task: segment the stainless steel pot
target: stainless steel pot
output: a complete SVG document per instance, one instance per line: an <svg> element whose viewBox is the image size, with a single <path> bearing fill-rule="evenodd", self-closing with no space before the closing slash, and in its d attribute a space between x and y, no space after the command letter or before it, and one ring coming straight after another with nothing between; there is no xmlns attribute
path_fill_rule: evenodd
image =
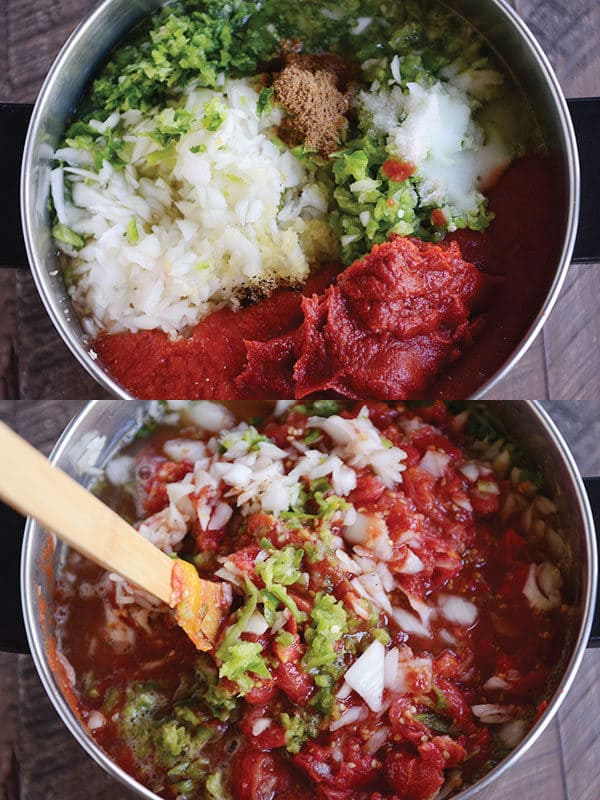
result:
<svg viewBox="0 0 600 800"><path fill-rule="evenodd" d="M164 0L104 0L79 26L65 45L53 65L41 90L30 121L24 151L21 180L21 207L25 245L34 280L47 311L64 341L81 365L106 389L117 397L131 397L90 354L90 348L69 300L57 263L56 252L51 239L47 203L51 156L88 81L111 49L139 19L160 6ZM490 42L513 72L526 94L544 133L547 144L558 155L566 209L561 224L561 246L555 257L554 278L543 304L520 342L508 359L476 392L477 398L489 390L518 362L540 331L555 303L566 276L575 245L580 203L580 182L577 143L568 107L556 77L542 49L531 32L505 0L447 0L447 4L472 22ZM584 193L584 203L589 210L583 217L583 238L578 241L576 256L581 260L600 258L600 233L595 222L594 176L600 179L600 154L597 147L597 128L600 123L600 101L575 101L572 110L581 123L580 142L586 162L585 174L591 176L589 187ZM0 146L15 147L10 128L23 123L27 115L17 107L4 106L7 125L0 127ZM8 251L14 253L15 231L7 229ZM16 164L9 159L3 166L9 180ZM11 209L7 203L6 218L10 219Z"/></svg>
<svg viewBox="0 0 600 800"><path fill-rule="evenodd" d="M591 632L595 606L597 578L597 551L592 512L584 484L565 441L551 420L538 403L522 401L495 403L495 410L507 427L540 463L549 487L558 507L563 528L572 551L572 573L566 577L566 598L574 609L552 701L530 733L510 756L475 785L456 797L462 799L485 796L499 776L508 770L537 740L558 710L575 677ZM54 576L60 568L66 549L61 546L54 548L49 566L48 535L30 519L26 526L21 565L21 592L28 643L37 669L50 699L65 724L89 755L111 775L143 797L157 800L157 796L138 783L110 760L89 735L69 706L53 668L48 646L53 639L55 624L51 614ZM106 438L98 464L104 463L137 427L137 411L146 407L144 402L96 401L88 404L66 429L53 450L51 460L80 481L74 466L76 450L83 436L94 432ZM600 482L594 480L594 506L600 513Z"/></svg>

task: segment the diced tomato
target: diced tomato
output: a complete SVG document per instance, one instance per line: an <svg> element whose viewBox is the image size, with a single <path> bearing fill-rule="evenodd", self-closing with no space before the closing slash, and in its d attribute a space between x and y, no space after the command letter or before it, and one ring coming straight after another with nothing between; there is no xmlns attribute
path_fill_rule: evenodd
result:
<svg viewBox="0 0 600 800"><path fill-rule="evenodd" d="M415 173L416 167L413 163L396 159L387 159L381 167L383 174L391 180L399 183L405 181Z"/></svg>
<svg viewBox="0 0 600 800"><path fill-rule="evenodd" d="M278 689L275 678L267 681L256 682L254 686L244 697L247 702L253 705L264 705L268 703L276 696Z"/></svg>
<svg viewBox="0 0 600 800"><path fill-rule="evenodd" d="M271 753L263 752L247 744L240 749L234 757L232 767L232 786L234 797L238 800L272 800L282 792L290 789L290 776L281 760Z"/></svg>
<svg viewBox="0 0 600 800"><path fill-rule="evenodd" d="M357 478L357 486L348 496L348 501L356 507L368 506L373 503L377 502L384 492L386 488L377 477L371 474L365 474Z"/></svg>
<svg viewBox="0 0 600 800"><path fill-rule="evenodd" d="M510 564L516 561L526 561L530 560L527 556L529 552L529 546L525 539L513 529L509 528L504 534L499 548L501 556L506 563Z"/></svg>
<svg viewBox="0 0 600 800"><path fill-rule="evenodd" d="M300 638L296 632L291 632L286 624L286 630L294 637L294 641L290 645L283 646L276 638L273 647L275 654L281 663L285 664L289 662L298 662L303 654L305 648L300 644ZM290 618L297 630L297 624L294 618Z"/></svg>
<svg viewBox="0 0 600 800"><path fill-rule="evenodd" d="M353 790L363 788L375 779L381 767L379 760L365 752L363 743L356 734L334 735L335 739L341 739L338 743L344 756L341 761L333 759L332 746L322 746L310 740L293 759L295 764L306 772L317 785L320 792L325 788L321 785L340 791ZM336 797L329 792L322 792L329 797ZM345 797L352 798L353 794L351 793Z"/></svg>
<svg viewBox="0 0 600 800"><path fill-rule="evenodd" d="M429 449L435 449L440 450L457 459L462 456L462 452L460 448L455 445L445 436L436 432L431 427L427 427L416 431L413 435L412 439L412 443L421 450L423 454Z"/></svg>
<svg viewBox="0 0 600 800"><path fill-rule="evenodd" d="M255 561L260 549L257 545L251 545L251 546L241 549L229 555L228 560L232 562L236 568L243 572L253 575L254 573Z"/></svg>
<svg viewBox="0 0 600 800"><path fill-rule="evenodd" d="M444 782L444 773L445 761L441 752L429 741L418 746L418 756L395 749L391 751L386 760L386 770L388 782L403 800L432 800L438 793Z"/></svg>
<svg viewBox="0 0 600 800"><path fill-rule="evenodd" d="M443 695L448 707L443 711L458 724L463 731L467 733L476 729L476 727L471 709L459 687L445 678L440 677L436 679L436 684Z"/></svg>
<svg viewBox="0 0 600 800"><path fill-rule="evenodd" d="M483 492L475 486L470 488L469 496L470 501L475 512L482 516L487 516L496 513L500 507L500 495L489 492Z"/></svg>
<svg viewBox="0 0 600 800"><path fill-rule="evenodd" d="M435 209L431 215L431 220L433 225L437 227L443 227L447 225L447 219L444 213L441 209Z"/></svg>
<svg viewBox="0 0 600 800"><path fill-rule="evenodd" d="M287 663L280 663L275 672L275 677L278 687L287 695L291 702L301 706L305 706L313 691L313 679L306 673L295 663L289 662Z"/></svg>
<svg viewBox="0 0 600 800"><path fill-rule="evenodd" d="M185 475L193 469L193 465L187 462L177 463L169 461L160 456L154 456L140 455L136 470L139 500L139 504L147 514L154 514L168 506L167 484L182 480Z"/></svg>
<svg viewBox="0 0 600 800"><path fill-rule="evenodd" d="M240 729L246 738L252 742L252 746L261 750L267 750L285 746L285 731L278 723L276 718L277 714L272 714L272 710L268 705L264 704L258 705L246 712L239 724ZM268 727L264 727L265 721L269 722Z"/></svg>

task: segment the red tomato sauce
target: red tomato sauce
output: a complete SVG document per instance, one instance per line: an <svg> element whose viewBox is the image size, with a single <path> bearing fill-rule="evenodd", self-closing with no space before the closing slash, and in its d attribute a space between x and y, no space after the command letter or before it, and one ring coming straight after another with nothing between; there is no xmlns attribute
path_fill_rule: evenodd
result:
<svg viewBox="0 0 600 800"><path fill-rule="evenodd" d="M387 329L370 330L365 354L364 336L358 336L355 319L329 320L338 340L334 359L342 360L340 369L351 371L360 361L374 362L358 381L351 378L339 381L332 375L331 348L324 348L319 330L325 288L334 281L341 267L328 267L308 282L302 293L281 288L266 299L239 311L221 310L200 321L189 337L172 340L160 331L103 335L93 342L98 355L111 374L136 397L232 399L302 396L310 392L336 392L345 396L408 399L429 393L443 398L468 397L504 363L522 339L546 297L555 272L562 227L560 171L554 157L532 156L515 161L489 193L489 207L497 216L487 232L460 231L447 237L441 248L430 248L441 254L449 242L457 242L464 260L473 263L490 279L487 303L468 308L461 324L426 330L417 341L404 331L397 343L390 343ZM437 295L432 291L429 304L419 307L420 297L397 275L393 285L379 287L391 301L398 296L426 321L444 314L444 306L462 297L455 285ZM367 308L373 302L368 282L356 289L355 306ZM321 312L306 299L315 294L321 294ZM400 358L380 358L392 349L405 351ZM387 165L397 173L399 161ZM412 165L400 165L403 172Z"/></svg>
<svg viewBox="0 0 600 800"><path fill-rule="evenodd" d="M283 716L311 713L319 688L302 660L311 641L303 624L288 615L285 644L273 631L241 634L241 642L259 642L269 665L270 677L257 679L228 718L207 717L197 686L198 654L167 612L140 617L136 605L118 605L114 586L96 591L103 571L71 553L58 586L57 607L62 633L60 647L74 669L77 710L99 744L122 767L163 797L203 798L206 775L222 770L224 796L243 800L431 800L445 784L453 794L485 773L508 753L498 737L499 725L481 723L473 708L494 703L530 728L551 692L564 647L568 607L560 604L542 612L531 605L523 592L531 566L549 557L542 539L524 535L522 511L535 497L532 487L507 473L504 479L466 454L462 421L439 404L416 414L381 403L368 405L370 421L390 447L401 447L406 457L402 481L389 489L369 467L357 469L356 486L345 496L358 512L385 520L392 551L385 558L397 585L389 594L393 604L411 615L417 604L441 610L450 597L477 608L477 616L466 623L436 611L426 629L409 631L383 610L374 620L355 619L346 640L361 651L377 630L387 632L386 650L409 648L411 663L403 689L385 689L382 711L369 711L356 695L347 700L347 708L362 709L359 722L331 731L328 714L296 750L288 749ZM264 586L255 569L266 542L275 547L307 547L306 529L282 526L274 517L258 510L241 520L235 512L229 523L209 535L195 522L179 553L203 556L198 570L211 577L219 556L225 557L259 589ZM163 449L167 440L203 437L198 431L169 427L128 448L135 461L135 484L103 489L102 498L129 519L147 520L168 506L168 487L194 472L192 462L170 462ZM197 731L199 717L207 739L194 759L179 752L175 762L165 762L153 739L140 742L123 726L132 689L161 696L158 705L136 711L160 725L172 720ZM351 610L360 598L342 562L328 557L304 559L307 582L288 588L298 609L309 615L321 591ZM268 417L256 430L282 448L303 440L310 429L307 412L293 410L282 418ZM407 570L408 541L422 563L417 571ZM354 419L363 403L341 410L342 419ZM335 517L327 522L332 535L340 535L343 523ZM443 461L437 476L425 462L433 457ZM333 443L326 434L318 446L329 453ZM235 685L223 677L219 685L235 693ZM347 667L357 652L343 649ZM96 713L102 712L102 726L92 724ZM475 464L480 478L467 476ZM521 505L507 504L511 496ZM418 671L425 661L429 671Z"/></svg>

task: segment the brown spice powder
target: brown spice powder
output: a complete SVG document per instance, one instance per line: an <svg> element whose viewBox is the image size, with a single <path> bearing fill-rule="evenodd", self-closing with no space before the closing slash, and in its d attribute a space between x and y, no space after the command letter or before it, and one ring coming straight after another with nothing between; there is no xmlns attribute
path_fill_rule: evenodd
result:
<svg viewBox="0 0 600 800"><path fill-rule="evenodd" d="M284 68L274 80L275 99L286 109L289 115L280 125L279 136L292 147L302 143L309 149L328 155L338 148L342 131L347 123L346 115L350 108L353 93L350 88L342 90L345 81L346 67L337 57L326 55L302 55L290 54Z"/></svg>

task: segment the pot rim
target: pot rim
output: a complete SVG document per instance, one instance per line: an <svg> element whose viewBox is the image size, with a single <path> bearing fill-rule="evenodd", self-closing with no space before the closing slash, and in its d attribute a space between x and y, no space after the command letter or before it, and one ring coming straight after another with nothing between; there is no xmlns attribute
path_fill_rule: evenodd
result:
<svg viewBox="0 0 600 800"><path fill-rule="evenodd" d="M584 551L587 581L583 588L581 622L572 652L561 679L546 710L519 745L497 766L475 783L455 796L453 800L469 800L509 770L539 738L554 718L574 681L584 655L591 631L595 611L598 577L598 556L594 520L582 477L567 443L554 422L539 401L520 401L542 425L546 438L554 443L571 479L583 525ZM27 638L35 666L48 697L62 721L79 744L109 775L148 800L161 800L158 796L126 772L107 755L88 733L65 698L49 662L43 630L35 608L37 587L32 583L30 565L37 523L29 517L26 524L21 562L21 597ZM108 401L89 401L68 424L49 455L51 463L56 463L77 432L80 425L98 404Z"/></svg>
<svg viewBox="0 0 600 800"><path fill-rule="evenodd" d="M105 367L100 364L69 324L68 314L62 304L64 300L71 303L65 288L63 296L57 298L51 284L51 278L33 244L32 224L33 202L31 195L29 176L34 167L33 160L35 143L44 117L48 94L76 45L86 37L112 0L103 0L77 26L56 57L38 95L28 129L23 156L20 186L20 202L23 232L28 260L36 287L47 313L63 341L76 359L99 385L116 398L135 399L133 395L113 378ZM543 303L530 327L505 363L472 394L473 399L480 399L488 392L516 366L538 335L553 309L566 278L575 244L579 218L580 196L580 169L578 148L572 121L563 91L547 56L528 26L506 0L487 0L508 20L528 48L551 93L554 109L566 146L566 165L568 178L566 231L554 278Z"/></svg>

